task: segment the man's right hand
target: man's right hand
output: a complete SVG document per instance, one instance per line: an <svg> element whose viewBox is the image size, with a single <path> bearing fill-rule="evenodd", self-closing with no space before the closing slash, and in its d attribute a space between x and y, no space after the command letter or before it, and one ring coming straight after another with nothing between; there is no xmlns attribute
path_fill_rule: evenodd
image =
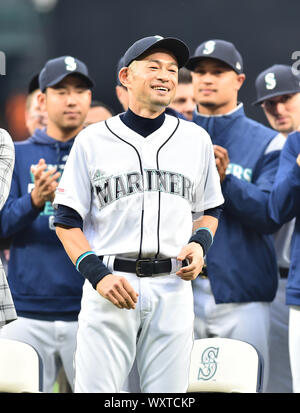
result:
<svg viewBox="0 0 300 413"><path fill-rule="evenodd" d="M38 165L30 170L34 176L34 188L31 193L32 203L37 208L42 208L45 204L48 201L52 202L54 199L56 187L58 186L58 181L57 181L60 176L60 172L56 172L56 167L45 171L47 169L47 165L44 159L40 159Z"/></svg>
<svg viewBox="0 0 300 413"><path fill-rule="evenodd" d="M221 183L223 182L226 177L226 171L230 161L228 154L228 151L224 148L218 145L214 145L214 152L216 163L217 169L219 173Z"/></svg>
<svg viewBox="0 0 300 413"><path fill-rule="evenodd" d="M105 298L110 301L117 307L121 309L135 309L136 304L138 295L130 284L125 277L118 276L113 274L108 274L97 284L96 288L98 293Z"/></svg>

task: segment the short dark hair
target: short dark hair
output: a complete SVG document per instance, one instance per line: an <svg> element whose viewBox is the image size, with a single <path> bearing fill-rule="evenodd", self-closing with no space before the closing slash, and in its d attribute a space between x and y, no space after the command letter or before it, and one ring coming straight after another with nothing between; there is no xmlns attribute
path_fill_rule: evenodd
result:
<svg viewBox="0 0 300 413"><path fill-rule="evenodd" d="M183 67L179 69L178 76L178 83L181 84L187 84L192 83L192 76L190 70L184 67Z"/></svg>
<svg viewBox="0 0 300 413"><path fill-rule="evenodd" d="M109 111L113 117L115 114L114 110L109 106L106 104L98 100L92 100L90 107L92 108L93 107L102 107Z"/></svg>

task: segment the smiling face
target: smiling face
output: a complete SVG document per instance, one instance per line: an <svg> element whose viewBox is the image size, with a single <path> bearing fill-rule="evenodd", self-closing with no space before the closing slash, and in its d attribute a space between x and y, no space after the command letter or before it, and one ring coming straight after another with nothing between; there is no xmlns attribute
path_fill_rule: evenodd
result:
<svg viewBox="0 0 300 413"><path fill-rule="evenodd" d="M128 89L129 106L132 111L141 116L148 117L154 117L162 113L174 98L178 81L178 64L175 57L168 52L162 50L158 50L145 56L141 59L132 62L128 68L122 68L120 72L120 81Z"/></svg>
<svg viewBox="0 0 300 413"><path fill-rule="evenodd" d="M289 94L277 96L266 100L262 103L262 107L270 125L274 129L280 132L286 136L290 133L296 130L300 125L300 93L293 94Z"/></svg>
<svg viewBox="0 0 300 413"><path fill-rule="evenodd" d="M245 74L238 74L228 65L217 59L205 58L206 59L201 59L193 71L192 76L194 88L194 94L199 112L205 114L225 114L234 109L237 104L237 98L238 92L245 79Z"/></svg>
<svg viewBox="0 0 300 413"><path fill-rule="evenodd" d="M48 114L47 134L58 139L67 139L70 137L77 135L82 128L91 103L91 92L88 88L86 81L81 77L77 75L69 75L53 87L48 87L45 92L46 93L41 94L40 102L47 112Z"/></svg>

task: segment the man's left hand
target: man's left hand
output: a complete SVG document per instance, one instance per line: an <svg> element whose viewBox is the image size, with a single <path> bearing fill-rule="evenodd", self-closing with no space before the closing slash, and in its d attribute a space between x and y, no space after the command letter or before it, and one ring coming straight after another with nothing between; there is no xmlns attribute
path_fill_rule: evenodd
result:
<svg viewBox="0 0 300 413"><path fill-rule="evenodd" d="M195 280L201 271L204 264L203 250L200 244L192 242L187 245L183 247L180 253L176 258L181 261L185 260L185 259L189 261L189 265L181 268L176 274L177 275L184 280Z"/></svg>

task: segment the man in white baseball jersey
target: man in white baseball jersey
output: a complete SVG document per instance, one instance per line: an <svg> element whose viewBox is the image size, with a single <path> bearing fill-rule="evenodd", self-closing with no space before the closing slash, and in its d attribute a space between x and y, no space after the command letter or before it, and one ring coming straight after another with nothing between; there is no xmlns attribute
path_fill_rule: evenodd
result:
<svg viewBox="0 0 300 413"><path fill-rule="evenodd" d="M203 265L203 257L210 246L218 224L218 215L223 199L209 135L193 123L165 114L165 109L175 95L178 78L178 69L184 65L189 55L187 46L178 39L151 36L136 41L124 54L124 66L119 73L120 80L128 89L129 109L125 113L88 127L79 134L73 147L54 200L57 211L55 222L58 235L71 259L81 274L87 279L84 284L75 358L76 374L75 392L119 392L136 357L142 392L185 392L187 388L190 356L193 343L193 296L190 281L197 277ZM202 216L193 225L192 212L202 212Z"/></svg>
<svg viewBox="0 0 300 413"><path fill-rule="evenodd" d="M284 224L275 234L275 244L279 273L278 289L274 300L271 304L270 349L270 372L267 391L274 393L287 393L292 392L292 381L289 354L289 313L290 307L286 305L286 292L287 278L290 265L291 243L295 225L295 217L289 222ZM294 73L291 66L280 64L276 64L261 72L257 77L255 82L257 98L254 104L261 106L268 121L271 127L287 137L289 133L294 132L300 126L300 75Z"/></svg>

